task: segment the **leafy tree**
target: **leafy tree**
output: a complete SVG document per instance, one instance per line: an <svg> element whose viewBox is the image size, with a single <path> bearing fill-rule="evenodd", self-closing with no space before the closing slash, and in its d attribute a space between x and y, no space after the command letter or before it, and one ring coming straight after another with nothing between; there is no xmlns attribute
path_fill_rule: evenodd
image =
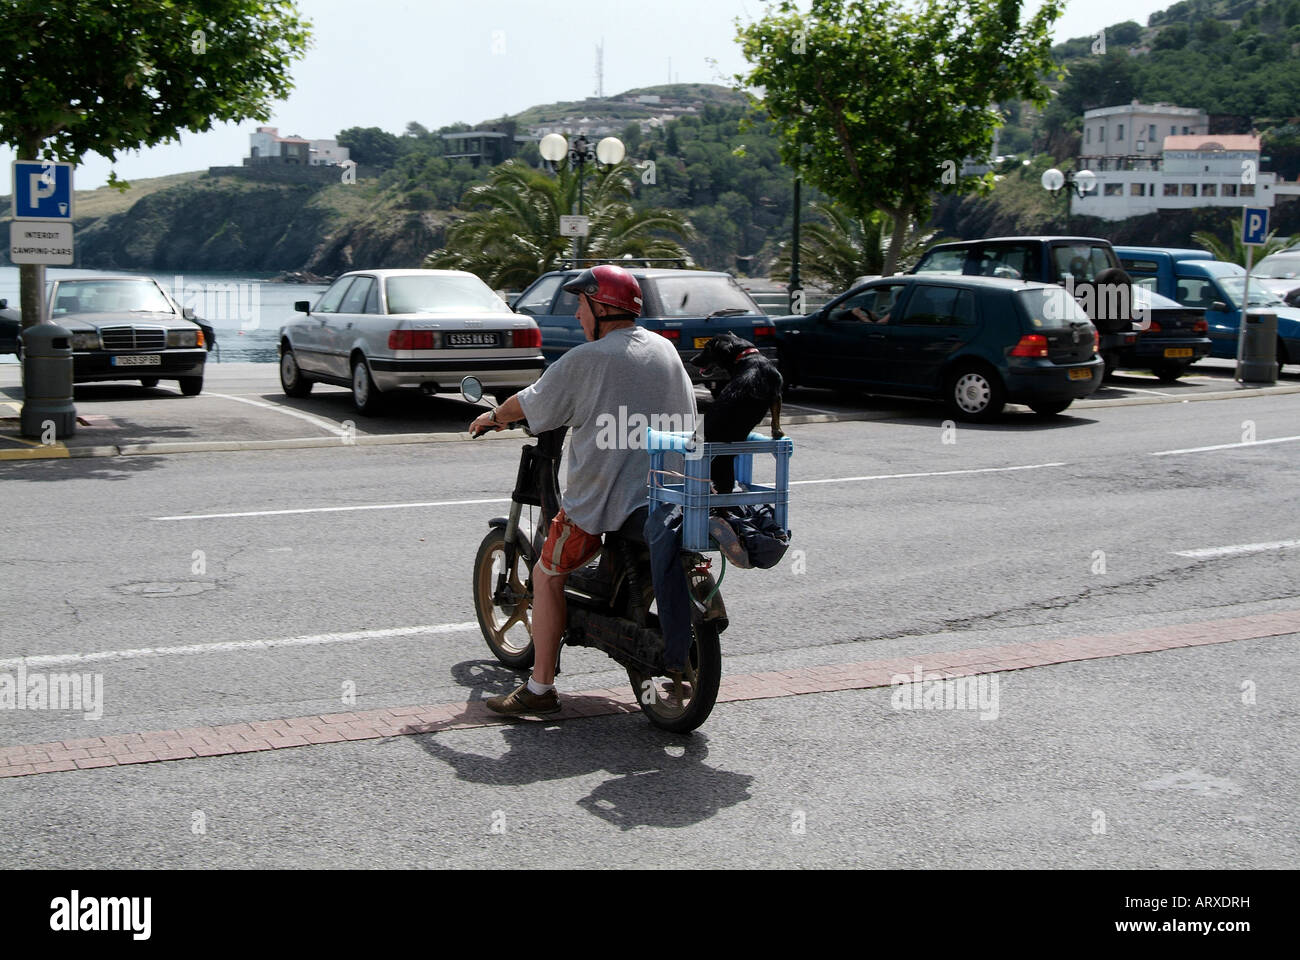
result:
<svg viewBox="0 0 1300 960"><path fill-rule="evenodd" d="M495 289L521 288L566 257L570 241L560 235L559 218L578 207L579 174L563 165L555 176L514 160L494 167L487 183L477 185L465 191L465 205L479 207L447 230L446 247L428 254L423 264L429 268L458 269L472 271ZM653 209L635 210L631 202L633 168L625 161L619 165L600 169L586 189L584 210L590 219L590 232L585 242L586 255L594 258L639 257L688 257L686 250L666 233L684 239L691 235L690 223L677 212Z"/></svg>
<svg viewBox="0 0 1300 960"><path fill-rule="evenodd" d="M1217 234L1206 231L1197 231L1192 234L1192 239L1212 253L1217 260L1235 263L1244 267L1246 265L1248 248L1241 242L1244 214L1233 222L1233 229L1226 244ZM1263 244L1254 248L1253 263L1257 263L1264 257L1287 248L1292 244L1292 238L1287 237L1277 238L1275 230L1268 234Z"/></svg>
<svg viewBox="0 0 1300 960"><path fill-rule="evenodd" d="M1107 41L1123 45L1134 45L1140 41L1142 34L1142 27L1134 21L1130 20L1114 25L1106 30Z"/></svg>
<svg viewBox="0 0 1300 960"><path fill-rule="evenodd" d="M288 65L307 51L311 29L291 0L206 0L201 4L183 4L168 0L145 0L108 4L98 0L4 0L0 7L4 22L4 57L0 59L0 141L16 149L19 159L51 159L77 163L90 152L112 159L120 152L177 140L182 131L209 131L215 122L269 119L271 105L292 91ZM37 322L39 310L38 267L20 266L23 326Z"/></svg>
<svg viewBox="0 0 1300 960"><path fill-rule="evenodd" d="M800 241L800 270L803 278L827 289L837 291L846 290L858 276L883 274L892 243L893 225L887 216L875 211L862 220L840 205L813 202L809 205L811 212L825 217L825 222L809 222L802 225ZM892 260L900 267L910 267L933 241L935 234L912 223L904 235L903 247ZM791 267L790 243L784 242L771 272L773 280L788 281Z"/></svg>
<svg viewBox="0 0 1300 960"><path fill-rule="evenodd" d="M928 215L934 192L968 192L978 181L953 175L966 157L986 156L1001 115L992 105L1013 98L1044 104L1048 91L1042 77L1050 68L1050 28L1062 11L1061 0L1048 0L1022 24L1022 0L922 0L918 7L885 0L813 0L806 16L792 0L784 0L761 20L737 29L750 70L736 78L744 85L764 88L763 106L776 125L784 161L862 220L874 209L892 218L893 235L882 273L893 273L909 224Z"/></svg>
<svg viewBox="0 0 1300 960"><path fill-rule="evenodd" d="M350 158L357 163L382 168L391 167L402 154L402 144L397 136L377 127L352 127L339 132L336 139L340 145L349 148Z"/></svg>

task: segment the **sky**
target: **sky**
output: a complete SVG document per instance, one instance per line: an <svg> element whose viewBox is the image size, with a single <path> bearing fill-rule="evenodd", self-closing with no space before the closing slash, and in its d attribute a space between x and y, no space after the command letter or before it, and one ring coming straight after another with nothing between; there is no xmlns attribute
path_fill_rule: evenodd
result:
<svg viewBox="0 0 1300 960"><path fill-rule="evenodd" d="M311 139L326 139L351 126L377 126L399 135L413 119L431 130L455 122L477 124L539 104L583 99L596 93L596 45L603 42L605 95L670 81L693 82L727 83L747 66L735 41L735 22L760 18L766 5L758 0L603 0L601 4L573 3L571 13L557 0L299 0L299 8L314 25L314 46L290 68L296 90L284 101L276 103L266 124ZM119 155L115 163L90 153L73 173L76 190L102 186L115 165L118 177L130 180L240 163L258 121L251 120L198 134L182 134L181 141ZM1110 24L1130 18L1144 24L1149 13L1169 7L1174 0L1069 0L1054 36L1056 41L1095 33ZM0 194L9 194L13 152L0 149Z"/></svg>

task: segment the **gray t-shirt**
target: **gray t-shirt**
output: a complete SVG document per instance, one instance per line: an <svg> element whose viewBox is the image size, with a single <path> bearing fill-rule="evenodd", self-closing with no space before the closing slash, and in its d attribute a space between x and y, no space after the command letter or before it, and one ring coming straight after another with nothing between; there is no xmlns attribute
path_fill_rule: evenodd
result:
<svg viewBox="0 0 1300 960"><path fill-rule="evenodd" d="M618 529L633 511L647 502L649 457L644 448L645 426L668 430L695 430L697 414L693 386L675 347L666 339L639 326L610 331L601 338L572 348L550 365L540 379L517 395L531 430L538 432L566 425L571 427L567 456L567 474L562 506L567 516L586 533L597 534Z"/></svg>

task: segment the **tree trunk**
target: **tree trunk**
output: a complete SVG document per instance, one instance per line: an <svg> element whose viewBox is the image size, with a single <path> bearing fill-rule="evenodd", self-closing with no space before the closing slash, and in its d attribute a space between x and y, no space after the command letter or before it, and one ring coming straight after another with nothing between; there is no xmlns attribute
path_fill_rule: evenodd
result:
<svg viewBox="0 0 1300 960"><path fill-rule="evenodd" d="M911 215L911 207L903 207L893 217L893 227L890 245L885 258L883 272L883 276L891 276L895 273L902 248L909 230Z"/></svg>
<svg viewBox="0 0 1300 960"><path fill-rule="evenodd" d="M41 266L33 264L19 264L20 283L21 329L24 330L40 320L42 299L41 280ZM40 140L33 137L25 137L18 147L17 160L35 160L40 146ZM12 189L18 189L16 183Z"/></svg>

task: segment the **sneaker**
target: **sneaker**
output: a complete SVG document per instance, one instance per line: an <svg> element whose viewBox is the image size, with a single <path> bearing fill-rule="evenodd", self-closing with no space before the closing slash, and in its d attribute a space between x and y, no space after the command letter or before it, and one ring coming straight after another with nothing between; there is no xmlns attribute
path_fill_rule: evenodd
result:
<svg viewBox="0 0 1300 960"><path fill-rule="evenodd" d="M553 688L540 696L529 691L526 681L509 694L486 699L485 703L488 708L497 713L508 715L537 714L548 714L561 711L556 692Z"/></svg>

